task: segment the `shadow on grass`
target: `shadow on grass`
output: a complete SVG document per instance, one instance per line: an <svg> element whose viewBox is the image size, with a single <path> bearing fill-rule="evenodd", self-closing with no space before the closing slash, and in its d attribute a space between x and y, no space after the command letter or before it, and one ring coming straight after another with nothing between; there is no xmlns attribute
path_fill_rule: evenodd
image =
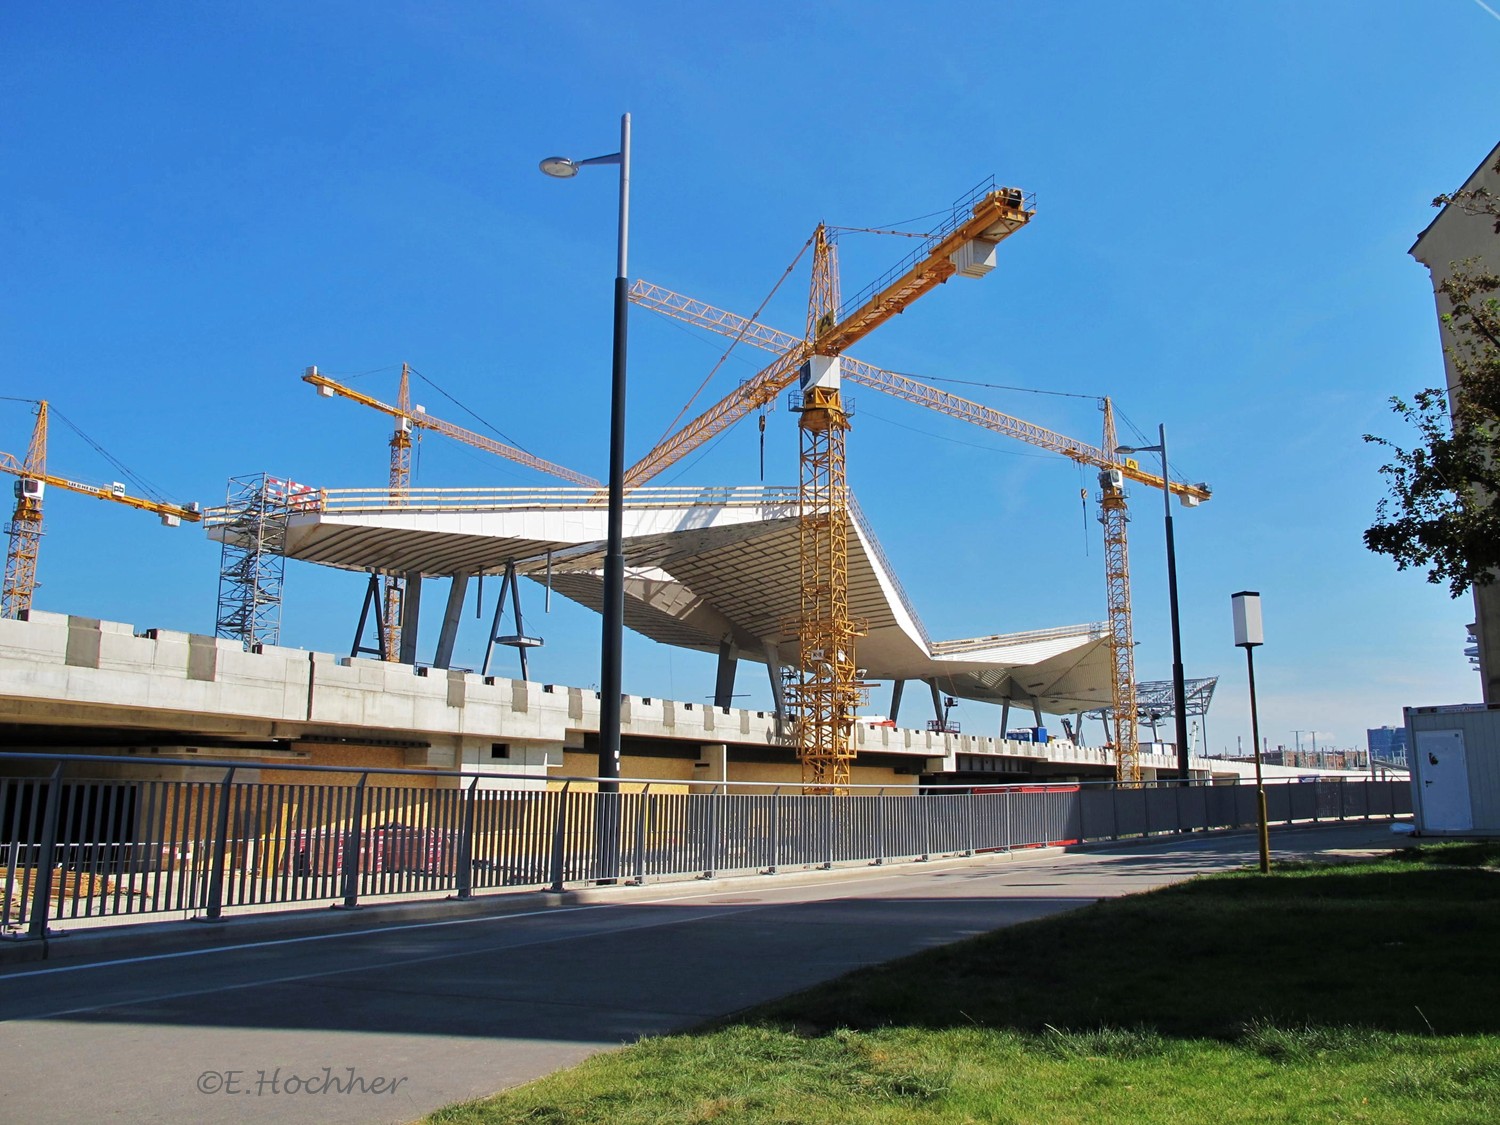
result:
<svg viewBox="0 0 1500 1125"><path fill-rule="evenodd" d="M837 1028L990 1028L1042 1035L1050 1030L1147 1029L1153 1034L1239 1040L1256 1028L1307 1033L1326 1028L1444 1035L1500 1032L1500 975L1493 972L1493 951L1500 946L1500 879L1496 872L1461 866L1500 854L1495 845L1447 845L1356 866L1289 865L1267 877L1248 872L1212 877L1038 921L861 971L710 1026L769 1023L815 1036Z"/></svg>

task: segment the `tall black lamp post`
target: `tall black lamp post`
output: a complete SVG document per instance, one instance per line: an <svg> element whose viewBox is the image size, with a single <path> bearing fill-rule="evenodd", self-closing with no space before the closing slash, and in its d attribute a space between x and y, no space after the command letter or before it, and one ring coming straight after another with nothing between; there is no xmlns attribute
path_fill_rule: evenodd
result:
<svg viewBox="0 0 1500 1125"><path fill-rule="evenodd" d="M1260 867L1261 873L1268 873L1270 869L1268 822L1266 797L1262 773L1262 757L1253 665L1253 648L1263 644L1263 633L1259 592L1245 591L1231 595L1236 646L1244 648L1246 652L1256 774Z"/></svg>
<svg viewBox="0 0 1500 1125"><path fill-rule="evenodd" d="M1179 772L1184 785L1189 782L1189 753L1184 674L1182 658L1173 520L1171 508L1171 492L1164 424L1159 426L1159 444L1154 446L1134 447L1120 446L1114 452L1121 454L1157 452L1161 455L1165 520L1165 533L1173 659L1172 672L1176 744Z"/></svg>
<svg viewBox="0 0 1500 1125"><path fill-rule="evenodd" d="M620 173L617 276L615 280L608 488L607 544L604 562L604 596L600 688L599 775L601 793L617 793L621 767L621 681L624 595L623 516L628 294L627 286L630 162L630 114L622 114L619 152L578 161L556 156L541 160L540 167L546 175L565 179L575 176L580 168L592 165L619 165Z"/></svg>

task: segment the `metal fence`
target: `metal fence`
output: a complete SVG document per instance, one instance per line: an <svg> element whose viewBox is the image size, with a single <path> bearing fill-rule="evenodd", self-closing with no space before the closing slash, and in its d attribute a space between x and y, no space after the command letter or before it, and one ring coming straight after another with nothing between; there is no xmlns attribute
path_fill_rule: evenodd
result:
<svg viewBox="0 0 1500 1125"><path fill-rule="evenodd" d="M49 776L0 778L0 839L3 843L3 925L8 933L42 938L50 925L102 918L117 921L173 913L218 919L224 912L335 900L349 907L378 896L451 893L460 898L501 888L552 889L600 881L634 882L908 860L1040 846L1251 826L1257 817L1254 786L1166 783L1127 789L1103 783L923 788L855 786L847 797L806 796L788 786L626 780L620 793L598 793L593 780L285 765L275 768L307 773L306 783L243 781L244 765L207 770L201 762L153 762L220 774L216 780L90 779L88 767L107 760L117 773L121 760L48 755ZM1339 780L1267 784L1269 818L1275 824L1398 816L1411 812L1408 781Z"/></svg>

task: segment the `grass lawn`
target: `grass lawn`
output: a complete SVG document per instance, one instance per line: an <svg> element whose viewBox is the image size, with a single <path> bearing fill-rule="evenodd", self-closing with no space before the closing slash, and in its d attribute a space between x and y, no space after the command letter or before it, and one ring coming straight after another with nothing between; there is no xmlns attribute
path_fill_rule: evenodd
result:
<svg viewBox="0 0 1500 1125"><path fill-rule="evenodd" d="M1500 844L1452 843L1405 850L1371 864L1282 866L1266 878L1253 871L1213 876L1018 926L856 973L683 1035L646 1040L507 1093L438 1112L431 1122L1093 1122L1500 1122Z"/></svg>

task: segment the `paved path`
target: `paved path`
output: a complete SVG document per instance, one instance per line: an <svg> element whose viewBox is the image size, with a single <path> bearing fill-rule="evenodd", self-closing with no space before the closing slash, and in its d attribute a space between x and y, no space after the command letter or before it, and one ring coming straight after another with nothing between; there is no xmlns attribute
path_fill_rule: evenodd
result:
<svg viewBox="0 0 1500 1125"><path fill-rule="evenodd" d="M516 910L494 916L295 937L210 949L92 962L13 966L0 972L0 1057L4 1058L0 1116L9 1121L406 1122L442 1105L518 1084L639 1036L680 1029L869 964L1095 901L1254 861L1255 836L1236 834L1067 853L1049 852L828 873L813 882L765 878L599 891L591 903ZM1277 855L1386 850L1401 842L1378 824L1275 832Z"/></svg>

